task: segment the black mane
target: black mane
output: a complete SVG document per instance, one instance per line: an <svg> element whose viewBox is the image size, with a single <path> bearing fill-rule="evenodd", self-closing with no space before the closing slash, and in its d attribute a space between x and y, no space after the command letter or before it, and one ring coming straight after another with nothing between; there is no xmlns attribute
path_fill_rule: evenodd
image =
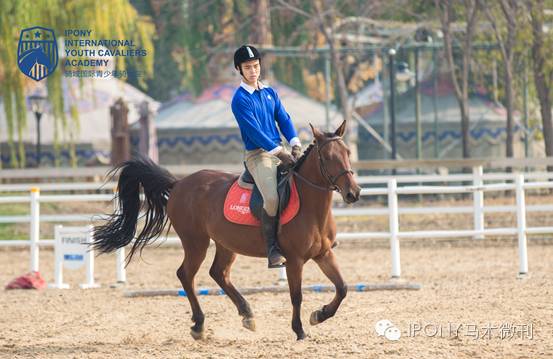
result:
<svg viewBox="0 0 553 359"><path fill-rule="evenodd" d="M305 161L311 151L315 145L315 144L313 141L305 150L301 156L296 162L296 163L293 168L296 171L300 169L302 165Z"/></svg>
<svg viewBox="0 0 553 359"><path fill-rule="evenodd" d="M298 171L301 167L304 162L315 145L315 141L313 141L304 151L303 153L297 161L293 168L294 170ZM325 137L330 138L335 136L335 134L331 132L324 132Z"/></svg>

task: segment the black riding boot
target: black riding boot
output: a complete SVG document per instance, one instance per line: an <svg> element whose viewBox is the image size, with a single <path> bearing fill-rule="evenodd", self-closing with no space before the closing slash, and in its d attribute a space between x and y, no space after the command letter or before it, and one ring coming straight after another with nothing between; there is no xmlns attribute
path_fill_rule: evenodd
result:
<svg viewBox="0 0 553 359"><path fill-rule="evenodd" d="M268 268L276 268L283 267L286 261L283 255L281 254L277 239L277 230L278 220L276 216L272 217L267 214L265 210L262 211L262 233L264 238L267 246Z"/></svg>

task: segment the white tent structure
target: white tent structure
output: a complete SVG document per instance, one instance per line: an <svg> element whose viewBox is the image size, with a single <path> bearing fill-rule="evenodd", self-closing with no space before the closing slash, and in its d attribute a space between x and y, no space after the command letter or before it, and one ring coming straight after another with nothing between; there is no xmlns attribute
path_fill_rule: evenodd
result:
<svg viewBox="0 0 553 359"><path fill-rule="evenodd" d="M462 156L461 130L460 126L461 120L458 102L453 92L453 86L448 76L442 75L437 83L436 104L436 118L434 113L432 84L431 80L421 81L420 108L422 158L435 158L435 149L439 158L458 158ZM506 110L502 105L491 100L483 93L470 95L469 102L470 121L469 136L472 157L491 157L504 156L506 139ZM398 154L404 158L414 158L416 154L416 126L415 93L413 88L396 96L396 122L397 130L396 137ZM390 122L389 108L384 108L383 102L365 99L360 95L360 101L355 102L360 106L366 106L370 110L363 113L364 120L384 137L384 133L389 132ZM364 160L379 159L386 157L385 149L366 130L360 130L358 142L359 158ZM514 127L514 148L516 156L523 156L524 127L517 112ZM381 83L373 83L361 92L368 98L370 94L382 93ZM539 153L539 146L532 146L530 150L534 153ZM435 146L435 129L438 141Z"/></svg>

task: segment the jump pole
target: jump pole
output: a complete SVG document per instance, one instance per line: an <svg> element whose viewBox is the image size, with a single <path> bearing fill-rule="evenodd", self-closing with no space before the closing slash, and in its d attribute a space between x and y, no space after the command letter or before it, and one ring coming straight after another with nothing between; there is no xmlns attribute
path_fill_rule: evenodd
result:
<svg viewBox="0 0 553 359"><path fill-rule="evenodd" d="M421 285L417 283L394 283L371 284L361 283L347 286L349 292L362 292L386 290L417 290L421 289ZM124 294L125 297L144 297L167 296L186 296L186 292L182 289L161 289L157 290L148 290L126 291ZM261 293L282 293L290 291L287 286L267 286L265 287L249 287L238 289L242 295ZM334 292L336 288L332 285L310 285L301 287L303 292ZM219 288L202 288L196 291L196 294L200 296L215 295L225 295L224 291Z"/></svg>

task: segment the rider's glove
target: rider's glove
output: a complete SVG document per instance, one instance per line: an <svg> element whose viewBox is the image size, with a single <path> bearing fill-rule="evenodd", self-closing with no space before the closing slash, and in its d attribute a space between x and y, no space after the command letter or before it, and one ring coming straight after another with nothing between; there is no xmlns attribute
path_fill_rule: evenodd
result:
<svg viewBox="0 0 553 359"><path fill-rule="evenodd" d="M279 159L284 167L288 168L292 166L295 162L295 158L291 155L285 150L284 149L275 155L279 158Z"/></svg>
<svg viewBox="0 0 553 359"><path fill-rule="evenodd" d="M292 147L292 151L291 153L295 160L297 160L301 155L302 154L301 147L300 145L295 145Z"/></svg>

